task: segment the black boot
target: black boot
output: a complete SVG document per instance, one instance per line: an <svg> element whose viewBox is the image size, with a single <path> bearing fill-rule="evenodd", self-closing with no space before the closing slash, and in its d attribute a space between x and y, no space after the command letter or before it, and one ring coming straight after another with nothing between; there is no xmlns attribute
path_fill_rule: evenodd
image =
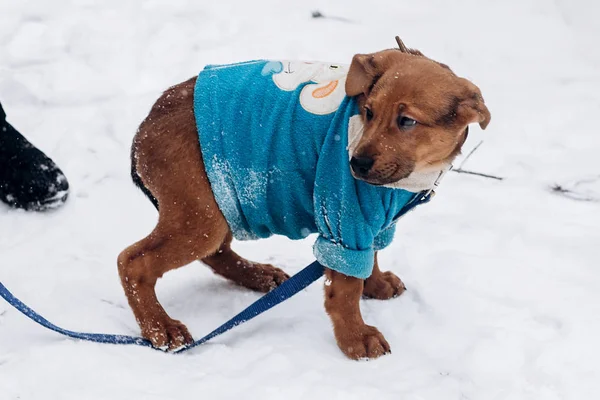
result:
<svg viewBox="0 0 600 400"><path fill-rule="evenodd" d="M26 140L17 130L6 121L6 115L0 103L0 200L14 207L39 211L57 207L63 204L67 198L69 185L65 176L52 160Z"/></svg>

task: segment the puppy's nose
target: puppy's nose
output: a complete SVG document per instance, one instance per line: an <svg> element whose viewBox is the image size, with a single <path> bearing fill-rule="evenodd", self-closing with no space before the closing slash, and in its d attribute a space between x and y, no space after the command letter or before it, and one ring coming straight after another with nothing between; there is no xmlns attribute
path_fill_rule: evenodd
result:
<svg viewBox="0 0 600 400"><path fill-rule="evenodd" d="M358 175L363 176L367 174L372 167L374 163L373 159L369 157L352 157L350 161L351 167L354 172Z"/></svg>

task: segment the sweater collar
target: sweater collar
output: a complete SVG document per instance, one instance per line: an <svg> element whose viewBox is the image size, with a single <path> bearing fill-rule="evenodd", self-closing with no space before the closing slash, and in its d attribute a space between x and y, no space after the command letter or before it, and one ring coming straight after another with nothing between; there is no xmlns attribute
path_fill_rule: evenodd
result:
<svg viewBox="0 0 600 400"><path fill-rule="evenodd" d="M388 184L382 186L397 189L401 189L416 193L423 191L427 191L436 189L444 175L450 170L452 166L451 164L447 164L440 169L436 169L424 172L413 172L407 177L395 182Z"/></svg>

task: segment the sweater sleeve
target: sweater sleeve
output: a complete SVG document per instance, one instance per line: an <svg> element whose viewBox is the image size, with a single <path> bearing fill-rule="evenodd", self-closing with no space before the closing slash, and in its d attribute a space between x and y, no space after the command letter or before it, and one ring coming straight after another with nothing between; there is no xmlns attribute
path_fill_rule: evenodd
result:
<svg viewBox="0 0 600 400"><path fill-rule="evenodd" d="M394 237L396 228L396 224L393 224L388 227L380 232L374 239L373 247L375 251L381 250L387 247L392 241Z"/></svg>
<svg viewBox="0 0 600 400"><path fill-rule="evenodd" d="M353 277L364 279L368 278L372 272L375 251L381 250L388 246L393 240L396 228L394 223L392 225L378 233L372 240L367 238L368 235L358 235L362 238L364 247L360 246L350 247L339 238L327 237L327 233L321 233L314 244L313 251L316 258L320 263L329 268ZM372 243L371 247L366 247L369 242ZM328 233L331 234L330 229Z"/></svg>
<svg viewBox="0 0 600 400"><path fill-rule="evenodd" d="M374 261L374 251L373 247L362 249L350 248L340 241L329 239L320 234L315 243L313 248L313 252L317 260L326 267L350 276L358 278L365 279L371 275Z"/></svg>
<svg viewBox="0 0 600 400"><path fill-rule="evenodd" d="M352 198L348 199L329 194L322 197L322 201L315 214L315 221L318 229L319 235L313 248L313 252L317 260L326 267L349 276L365 279L371 275L374 261L374 242L375 236L379 229L375 229L363 219L357 200Z"/></svg>

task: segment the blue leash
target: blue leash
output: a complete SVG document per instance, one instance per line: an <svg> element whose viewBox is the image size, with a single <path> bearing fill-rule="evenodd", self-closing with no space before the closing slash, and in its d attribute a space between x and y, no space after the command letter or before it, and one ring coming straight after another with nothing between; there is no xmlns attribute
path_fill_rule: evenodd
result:
<svg viewBox="0 0 600 400"><path fill-rule="evenodd" d="M270 292L266 294L234 317L207 335L188 346L174 351L180 353L191 349L255 317L296 294L318 279L323 275L324 268L321 264L315 261ZM152 346L150 341L143 338L124 335L107 334L76 332L59 327L50 322L18 299L0 282L0 295L10 304L26 316L41 325L60 334L76 339L101 343L136 345L150 347L157 350L162 350Z"/></svg>
<svg viewBox="0 0 600 400"><path fill-rule="evenodd" d="M241 312L207 335L187 346L174 351L173 353L181 353L200 345L217 336L251 319L293 296L311 284L323 275L324 268L319 262L315 261L287 280L279 286L256 301ZM19 311L37 323L51 330L63 335L76 339L100 343L135 345L143 346L163 351L153 346L149 340L139 337L124 335L89 333L71 331L57 326L40 315L17 298L0 282L0 296ZM434 192L430 191L420 193L404 207L394 220L396 220L417 206L429 202Z"/></svg>

